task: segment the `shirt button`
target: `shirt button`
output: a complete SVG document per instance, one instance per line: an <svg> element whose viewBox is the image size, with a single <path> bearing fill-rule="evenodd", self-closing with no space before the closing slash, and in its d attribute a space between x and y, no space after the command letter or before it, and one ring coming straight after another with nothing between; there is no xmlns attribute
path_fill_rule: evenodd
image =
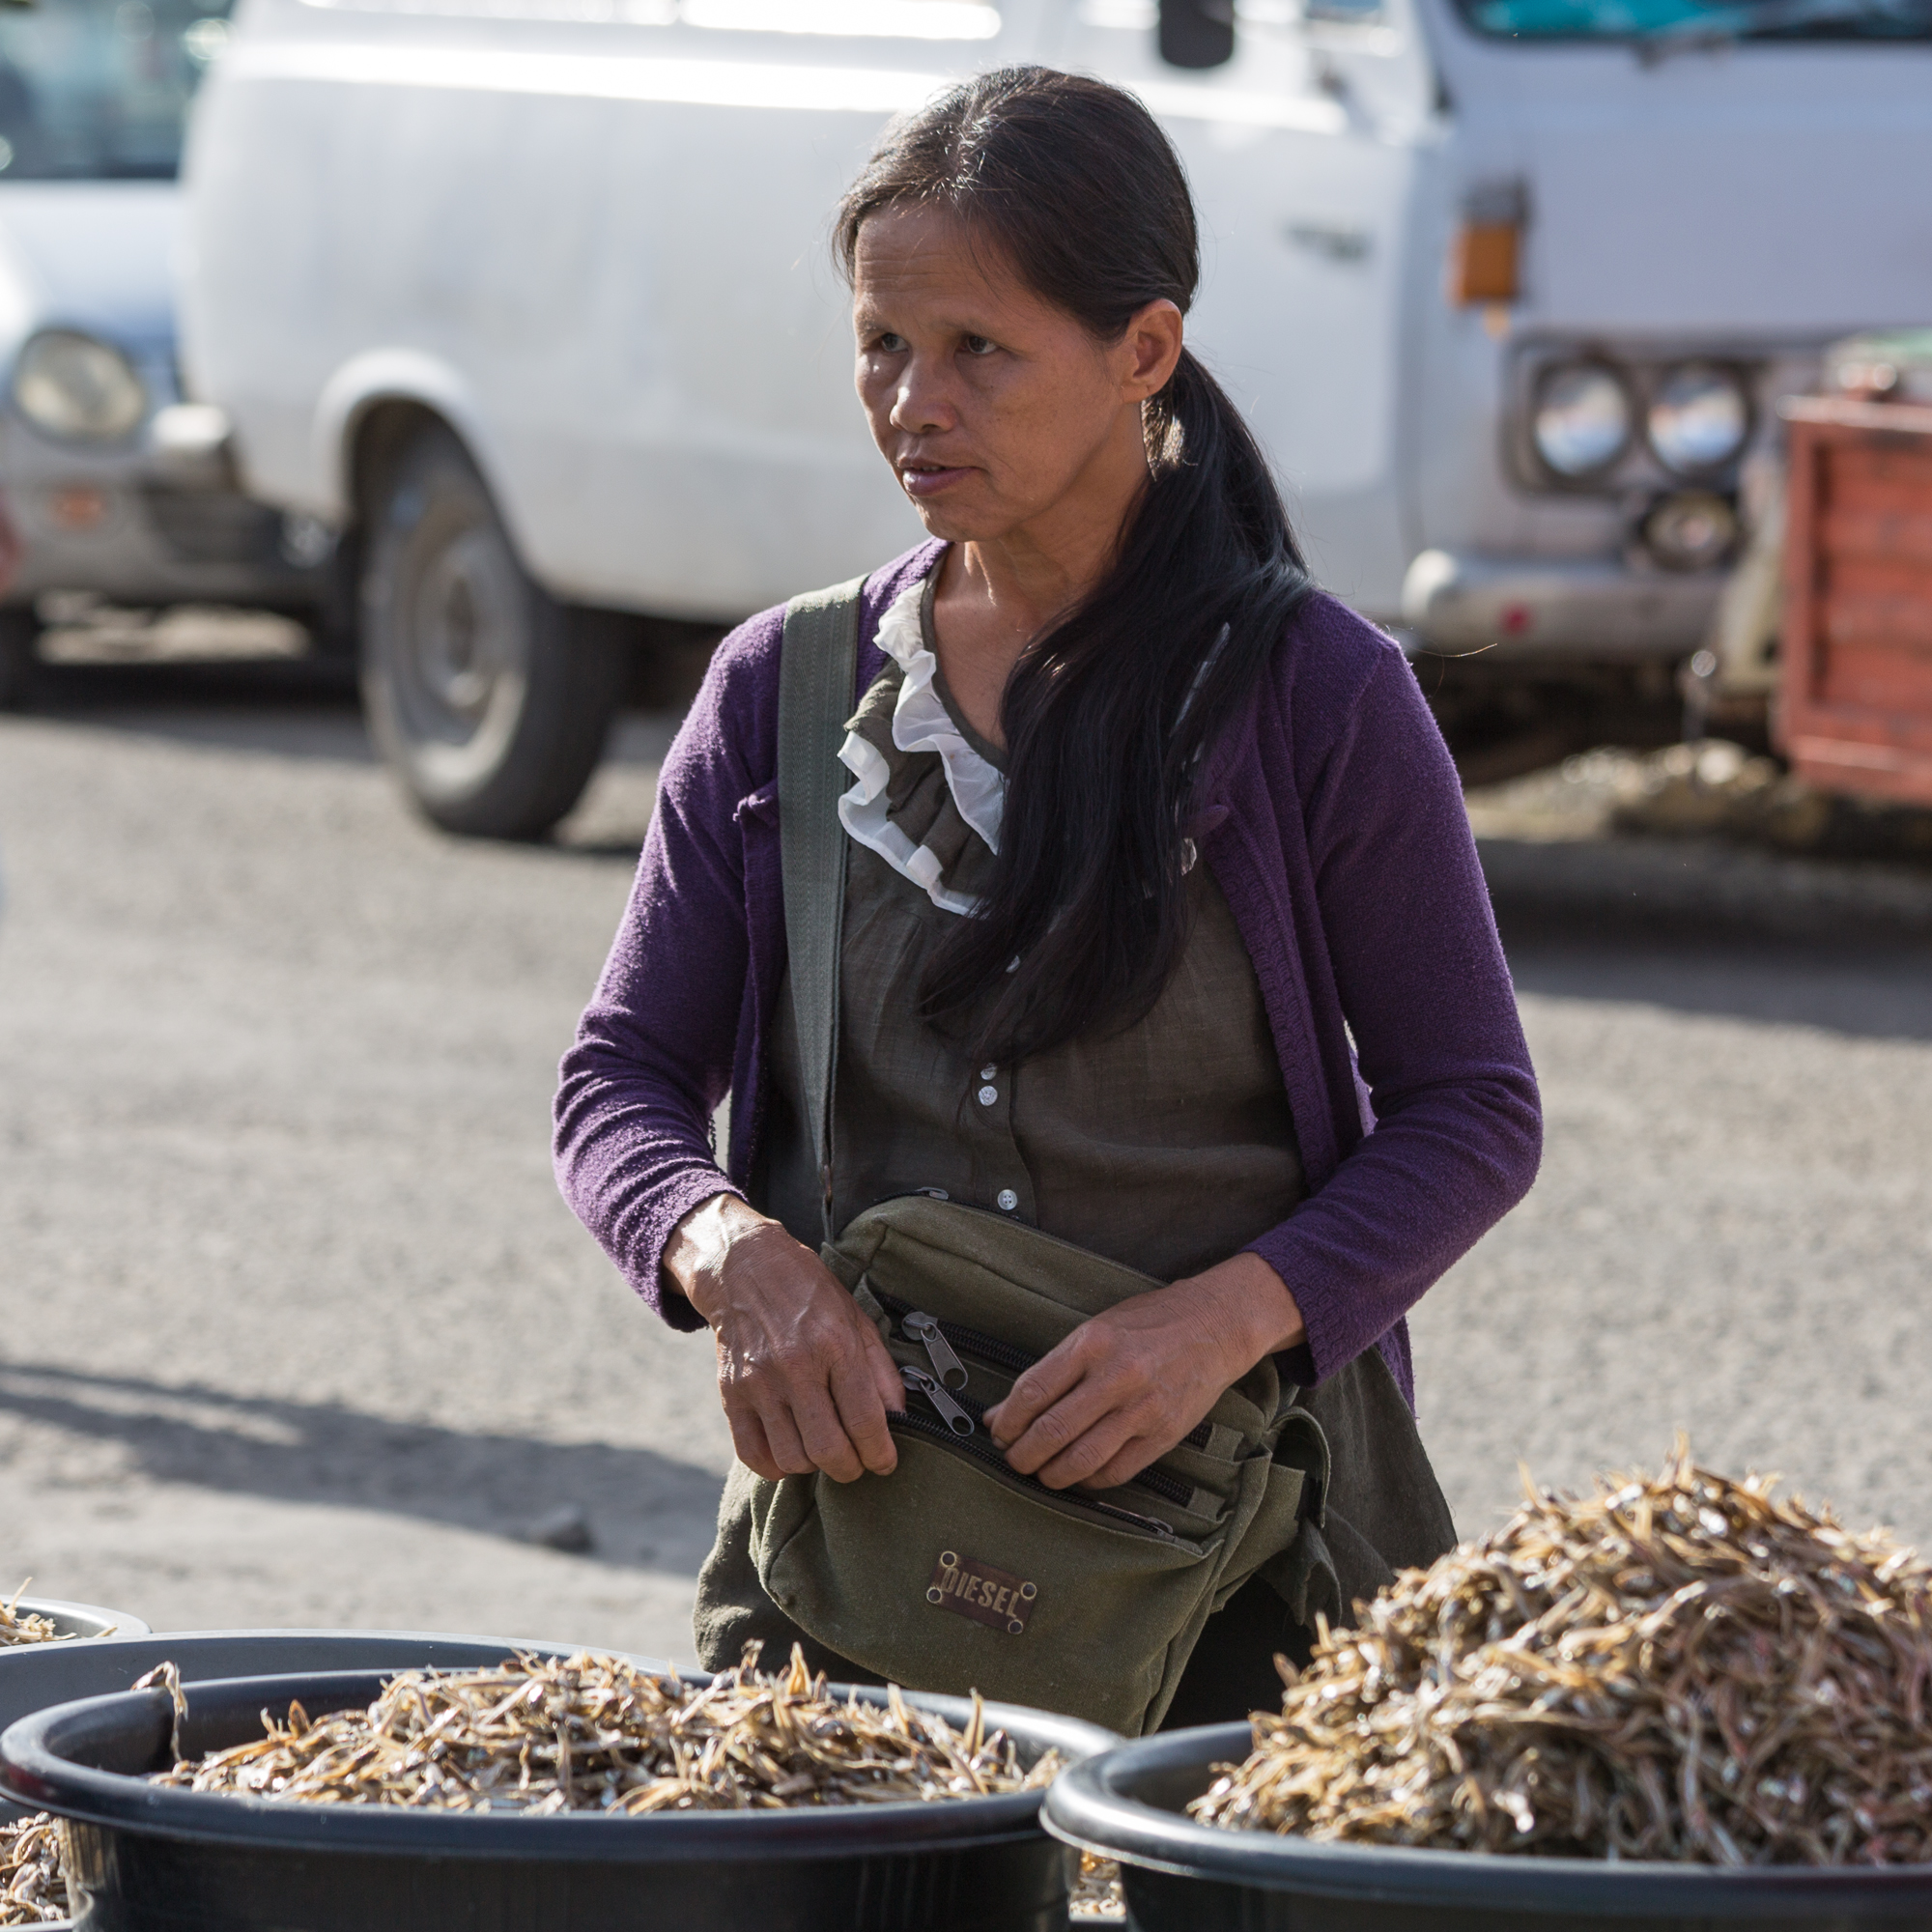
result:
<svg viewBox="0 0 1932 1932"><path fill-rule="evenodd" d="M983 1081L991 1081L997 1074L997 1065L989 1063L980 1069L980 1077Z"/></svg>
<svg viewBox="0 0 1932 1932"><path fill-rule="evenodd" d="M998 1207L1005 1211L1010 1212L1016 1209L1019 1204L1019 1197L1011 1187L1000 1190L996 1198Z"/></svg>
<svg viewBox="0 0 1932 1932"><path fill-rule="evenodd" d="M981 1106L990 1106L997 1102L999 1096L997 1088L990 1085L984 1085L979 1089L977 1098Z"/></svg>

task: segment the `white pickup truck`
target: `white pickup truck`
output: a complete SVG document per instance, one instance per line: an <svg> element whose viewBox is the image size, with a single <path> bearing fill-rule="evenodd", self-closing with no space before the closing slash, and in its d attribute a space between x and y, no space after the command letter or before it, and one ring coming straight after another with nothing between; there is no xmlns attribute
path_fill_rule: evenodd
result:
<svg viewBox="0 0 1932 1932"><path fill-rule="evenodd" d="M851 400L844 295L825 253L828 211L888 117L974 68L1032 60L1093 71L1138 90L1179 145L1205 221L1207 280L1189 330L1271 449L1320 576L1338 594L1460 666L1463 703L1611 700L1696 649L1739 532L1738 473L1831 338L1932 313L1932 0L245 0L190 129L184 344L193 392L227 412L248 486L340 531L360 571L365 683L377 730L430 815L459 830L529 835L565 811L595 763L623 678L624 613L725 619L884 559L917 533Z"/></svg>

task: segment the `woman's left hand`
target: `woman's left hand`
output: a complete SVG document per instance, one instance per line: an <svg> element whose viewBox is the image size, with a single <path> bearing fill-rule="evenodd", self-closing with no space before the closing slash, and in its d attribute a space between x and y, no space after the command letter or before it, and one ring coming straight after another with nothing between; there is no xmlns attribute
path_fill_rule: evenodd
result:
<svg viewBox="0 0 1932 1932"><path fill-rule="evenodd" d="M1085 1322L1017 1380L1006 1400L986 1413L986 1425L1012 1467L1054 1488L1106 1489L1124 1483L1177 1444L1205 1417L1222 1392L1264 1355L1298 1344L1306 1333L1300 1313L1287 1286L1259 1256L1247 1252L1195 1276L1126 1300Z"/></svg>

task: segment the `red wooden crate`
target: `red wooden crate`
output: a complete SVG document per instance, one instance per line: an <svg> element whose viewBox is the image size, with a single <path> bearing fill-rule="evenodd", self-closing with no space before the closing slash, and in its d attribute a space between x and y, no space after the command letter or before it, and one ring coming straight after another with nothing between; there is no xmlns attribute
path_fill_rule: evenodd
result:
<svg viewBox="0 0 1932 1932"><path fill-rule="evenodd" d="M1801 776L1822 788L1932 805L1932 407L1801 398L1782 407L1790 430L1779 742Z"/></svg>

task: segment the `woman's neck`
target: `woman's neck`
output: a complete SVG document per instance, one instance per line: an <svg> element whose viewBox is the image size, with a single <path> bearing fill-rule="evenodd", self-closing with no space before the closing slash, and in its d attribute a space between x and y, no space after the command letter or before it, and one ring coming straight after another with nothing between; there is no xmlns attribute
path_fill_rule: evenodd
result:
<svg viewBox="0 0 1932 1932"><path fill-rule="evenodd" d="M974 728L992 743L1004 746L1000 716L1007 681L1028 642L1095 589L1111 563L1125 517L1110 504L1108 514L1054 530L1050 543L1025 527L996 539L952 544L942 560L932 611L937 650L949 692Z"/></svg>

